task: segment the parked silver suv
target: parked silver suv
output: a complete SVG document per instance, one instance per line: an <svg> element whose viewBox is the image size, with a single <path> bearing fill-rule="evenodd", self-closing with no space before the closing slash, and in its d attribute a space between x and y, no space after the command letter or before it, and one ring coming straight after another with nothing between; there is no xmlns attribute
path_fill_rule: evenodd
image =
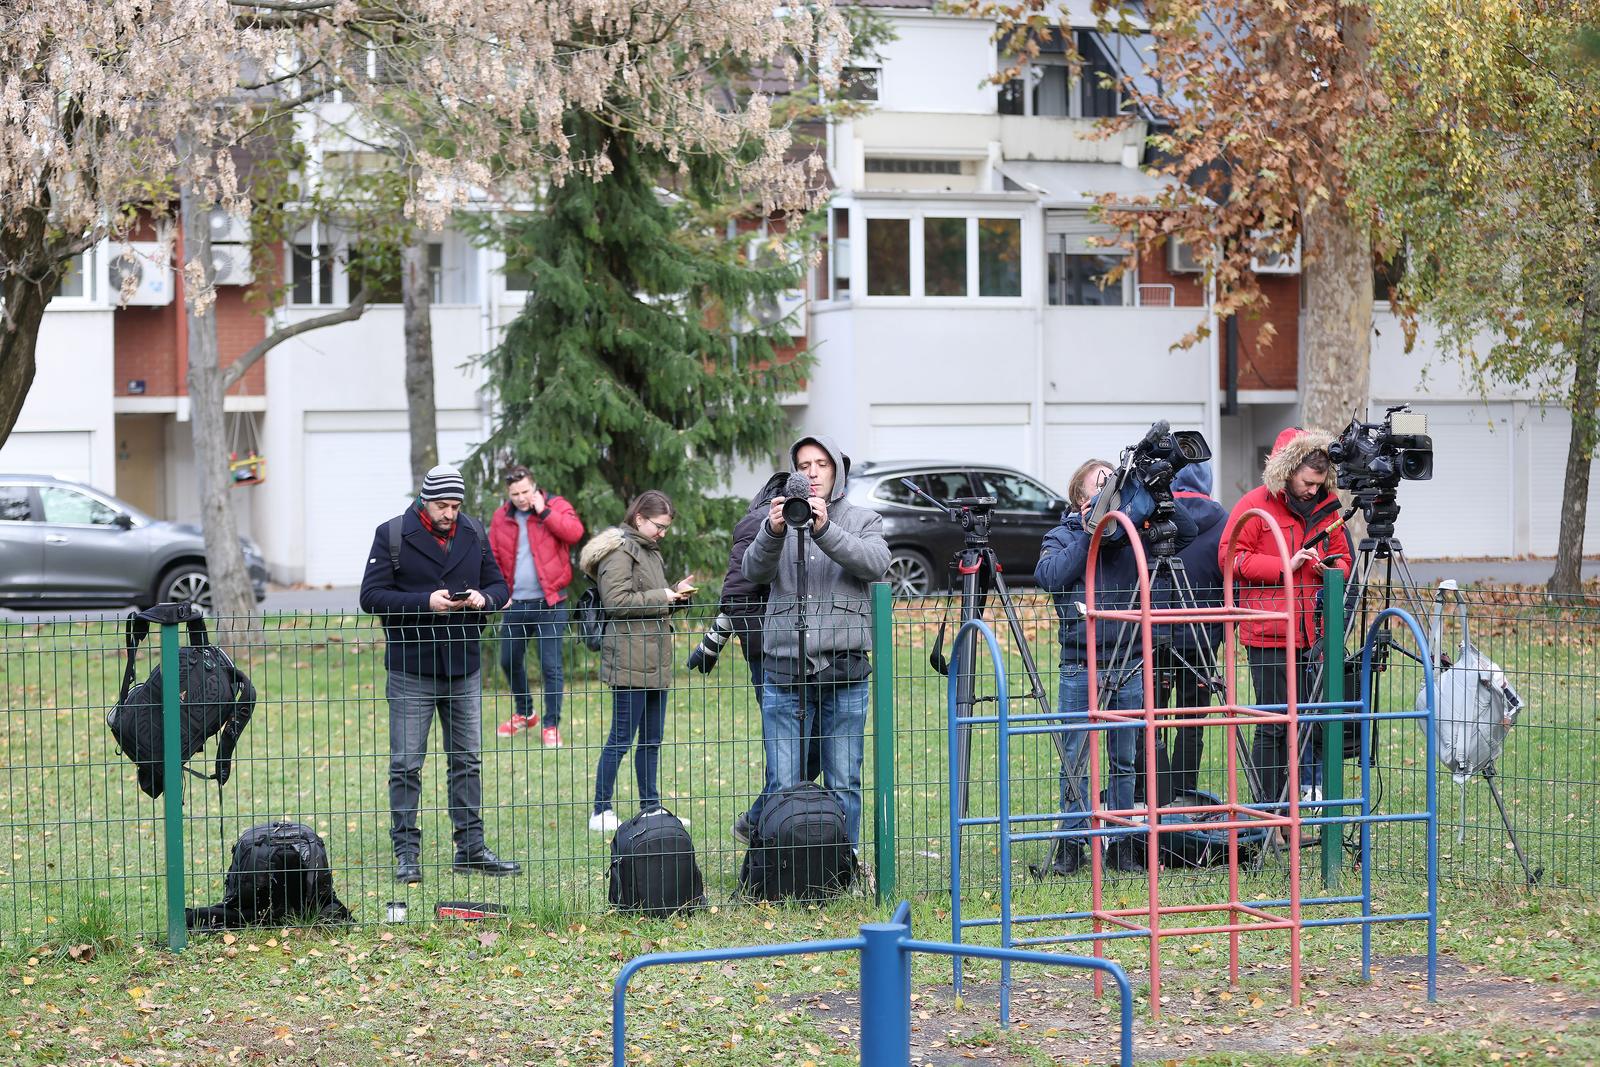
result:
<svg viewBox="0 0 1600 1067"><path fill-rule="evenodd" d="M193 601L209 609L211 596L201 529L150 518L130 505L84 484L38 475L0 474L0 603L7 606L110 607L129 605L145 606L163 601ZM267 570L259 549L249 538L241 538L257 601L266 597Z"/></svg>

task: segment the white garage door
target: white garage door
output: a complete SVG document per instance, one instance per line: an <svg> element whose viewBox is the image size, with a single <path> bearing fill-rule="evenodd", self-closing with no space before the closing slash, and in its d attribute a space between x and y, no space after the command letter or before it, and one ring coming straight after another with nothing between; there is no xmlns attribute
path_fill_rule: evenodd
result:
<svg viewBox="0 0 1600 1067"><path fill-rule="evenodd" d="M1088 459L1097 458L1116 463L1122 450L1142 439L1156 419L1166 419L1173 430L1203 430L1204 408L1200 405L1150 405L1090 404L1080 405L1058 404L1046 408L1046 461L1043 476L1047 484L1066 490L1073 470Z"/></svg>
<svg viewBox="0 0 1600 1067"><path fill-rule="evenodd" d="M1514 554L1513 436L1510 403L1412 404L1414 410L1426 412L1435 455L1433 479L1401 482L1397 496L1402 509L1395 534L1409 556L1416 558L1455 556L1501 556Z"/></svg>
<svg viewBox="0 0 1600 1067"><path fill-rule="evenodd" d="M1029 468L1029 407L1024 404L918 405L876 404L871 407L871 460L950 460L1015 466Z"/></svg>
<svg viewBox="0 0 1600 1067"><path fill-rule="evenodd" d="M12 433L0 449L0 471L11 473L39 474L92 484L91 443L93 435L89 431L36 432L18 431Z"/></svg>
<svg viewBox="0 0 1600 1067"><path fill-rule="evenodd" d="M1565 495L1565 470L1570 444L1571 420L1567 411L1553 408L1541 412L1535 406L1529 413L1525 430L1531 468L1529 476L1530 510L1530 550L1533 554L1554 556L1558 548L1561 503ZM1600 466L1592 462L1587 496L1588 506L1584 540L1584 553L1589 554L1600 552Z"/></svg>
<svg viewBox="0 0 1600 1067"><path fill-rule="evenodd" d="M399 513L410 503L409 436L404 431L318 431L305 434L306 583L313 585L359 585L376 526ZM446 462L459 463L471 452L475 433L448 430L439 434L440 455Z"/></svg>

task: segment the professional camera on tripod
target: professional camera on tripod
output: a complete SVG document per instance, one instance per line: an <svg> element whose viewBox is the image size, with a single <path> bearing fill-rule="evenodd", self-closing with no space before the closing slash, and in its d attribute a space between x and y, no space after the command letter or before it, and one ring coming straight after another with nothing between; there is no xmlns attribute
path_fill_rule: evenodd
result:
<svg viewBox="0 0 1600 1067"><path fill-rule="evenodd" d="M1201 431L1172 431L1167 420L1157 420L1141 440L1122 451L1118 468L1096 499L1086 522L1086 527L1092 534L1110 512L1120 510L1139 526L1141 538L1152 555L1170 558L1176 551L1177 524L1174 520L1175 506L1171 488L1173 478L1183 466L1210 460L1212 453ZM1120 529L1108 529L1104 536L1113 540L1120 535Z"/></svg>
<svg viewBox="0 0 1600 1067"><path fill-rule="evenodd" d="M1361 510L1371 537L1379 539L1392 538L1399 513L1395 492L1401 480L1430 480L1433 472L1433 451L1431 438L1427 434L1427 417L1403 404L1387 408L1382 421L1369 423L1354 419L1329 447L1328 453L1336 469L1338 487L1352 492L1353 504Z"/></svg>

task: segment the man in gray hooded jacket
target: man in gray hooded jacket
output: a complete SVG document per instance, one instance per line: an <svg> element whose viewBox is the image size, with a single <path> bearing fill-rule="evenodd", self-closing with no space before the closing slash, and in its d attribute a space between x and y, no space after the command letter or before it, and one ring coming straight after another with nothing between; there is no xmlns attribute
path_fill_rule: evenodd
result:
<svg viewBox="0 0 1600 1067"><path fill-rule="evenodd" d="M812 724L820 737L824 785L839 795L852 845L859 844L864 726L870 699L871 626L868 585L884 576L891 558L878 513L852 506L845 498L850 460L828 436L806 436L789 450L794 467L810 484L811 523L805 541L806 589L800 589L797 565L801 539L791 536L783 516L784 496L776 497L742 560L742 574L753 583L771 584L763 627L764 682L762 700L763 736L769 772L780 789L802 782L806 739ZM804 663L801 659L800 625L803 609L806 635Z"/></svg>

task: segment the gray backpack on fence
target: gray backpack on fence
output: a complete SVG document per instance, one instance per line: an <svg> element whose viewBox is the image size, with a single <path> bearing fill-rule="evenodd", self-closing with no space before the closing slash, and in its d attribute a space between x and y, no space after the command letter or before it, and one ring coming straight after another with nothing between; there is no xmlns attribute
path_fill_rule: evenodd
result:
<svg viewBox="0 0 1600 1067"><path fill-rule="evenodd" d="M1466 605L1454 580L1444 580L1436 591L1431 624L1430 652L1436 665L1448 667L1436 676L1437 700L1435 729L1439 761L1459 785L1490 766L1500 756L1506 737L1524 705L1500 666L1479 651L1471 642ZM1452 662L1443 653L1443 619L1447 594L1454 594L1462 639ZM1424 687L1417 697L1417 710L1426 709L1427 693Z"/></svg>

